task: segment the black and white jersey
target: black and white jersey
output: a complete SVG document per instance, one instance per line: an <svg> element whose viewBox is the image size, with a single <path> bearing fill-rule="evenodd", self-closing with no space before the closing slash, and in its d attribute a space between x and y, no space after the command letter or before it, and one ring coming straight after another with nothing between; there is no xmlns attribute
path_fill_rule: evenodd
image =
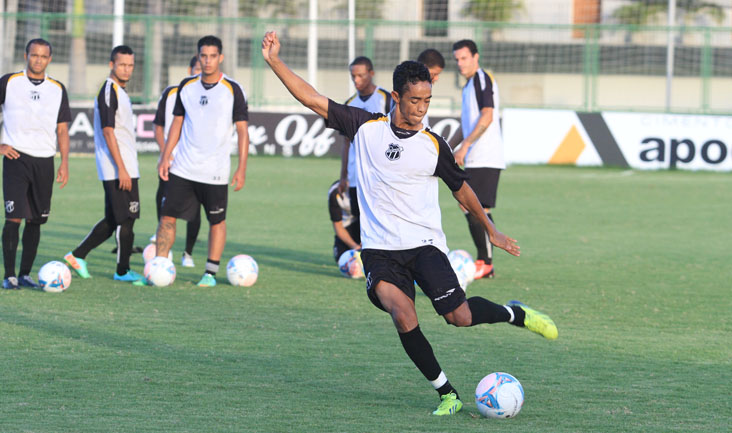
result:
<svg viewBox="0 0 732 433"><path fill-rule="evenodd" d="M55 155L57 147L57 127L59 123L70 122L71 118L67 93L65 87L58 81L46 76L41 80L32 80L26 75L26 71L21 71L17 73L7 74L0 78L0 104L3 110L3 130L2 143L10 145L17 150L26 154L36 157L51 157Z"/></svg>
<svg viewBox="0 0 732 433"><path fill-rule="evenodd" d="M497 84L491 74L479 69L468 81L462 91L462 107L461 120L463 137L468 137L476 127L481 114L481 109L485 107L493 107L493 119L488 128L470 148L465 158L465 168L487 167L505 169L505 164L503 144L499 114L499 93Z"/></svg>
<svg viewBox="0 0 732 433"><path fill-rule="evenodd" d="M139 178L139 171L136 146L136 131L131 101L124 88L118 84L111 78L107 78L100 90L94 106L94 129L95 151L98 175L99 179L105 181L118 179L118 169L112 157L103 133L103 128L110 127L114 129L114 133L121 157L127 172L131 178Z"/></svg>
<svg viewBox="0 0 732 433"><path fill-rule="evenodd" d="M402 250L432 245L447 253L447 244L441 225L441 215L438 197L438 178L442 179L453 192L461 188L467 176L457 165L450 148L443 138L424 128L418 131L403 130L392 125L389 116L339 104L329 100L327 126L338 130L352 140L356 153L356 171L359 183L358 194L360 214L362 248L389 250Z"/></svg>
<svg viewBox="0 0 732 433"><path fill-rule="evenodd" d="M391 94L383 88L377 86L375 91L372 94L365 98L356 93L346 100L345 105L362 109L368 112L375 113L389 113L393 105ZM352 142L349 149L348 164L347 168L348 174L349 187L357 187L358 183L357 177L355 171L355 154Z"/></svg>
<svg viewBox="0 0 732 433"><path fill-rule="evenodd" d="M153 122L153 124L163 127L164 131L164 140L167 142L169 132L173 119L173 111L177 97L178 86L168 86L163 92L159 100L155 116Z"/></svg>
<svg viewBox="0 0 732 433"><path fill-rule="evenodd" d="M197 182L211 184L228 184L230 172L230 157L232 150L232 140L236 121L248 121L248 110L246 96L240 85L222 73L219 81L212 86L203 84L200 75L185 78L178 87L178 94L173 112L174 116L185 116L175 157L170 168L170 172L180 177Z"/></svg>
<svg viewBox="0 0 732 433"><path fill-rule="evenodd" d="M341 222L345 228L349 227L353 221L353 216L351 212L350 198L348 193L339 194L338 189L339 181L335 181L328 190L328 204L329 214L331 222Z"/></svg>

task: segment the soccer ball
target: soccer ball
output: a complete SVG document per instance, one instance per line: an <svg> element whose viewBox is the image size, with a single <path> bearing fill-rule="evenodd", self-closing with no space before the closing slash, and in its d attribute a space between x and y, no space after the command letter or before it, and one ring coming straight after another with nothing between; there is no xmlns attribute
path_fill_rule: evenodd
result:
<svg viewBox="0 0 732 433"><path fill-rule="evenodd" d="M156 257L156 245L155 243L151 243L145 247L142 254L144 263L146 264L155 257ZM172 262L173 257L172 250L169 250L168 257Z"/></svg>
<svg viewBox="0 0 732 433"><path fill-rule="evenodd" d="M343 276L347 278L353 278L355 279L364 277L364 270L359 251L351 249L344 252L339 258L338 263L339 268Z"/></svg>
<svg viewBox="0 0 732 433"><path fill-rule="evenodd" d="M487 418L510 418L516 416L521 410L524 400L524 392L522 386L518 380L510 374L501 372L495 372L484 377L479 383L476 389L476 404L480 413Z"/></svg>
<svg viewBox="0 0 732 433"><path fill-rule="evenodd" d="M447 255L449 261L457 277L461 287L465 292L468 286L472 281L473 283L476 270L475 264L470 254L464 250L452 250Z"/></svg>
<svg viewBox="0 0 732 433"><path fill-rule="evenodd" d="M51 261L41 267L38 273L39 284L45 292L57 293L65 291L69 287L71 280L71 274L69 269L64 263L57 261Z"/></svg>
<svg viewBox="0 0 732 433"><path fill-rule="evenodd" d="M156 256L146 263L143 273L148 282L155 286L161 287L170 285L174 282L176 275L176 269L171 259L164 257L158 257Z"/></svg>
<svg viewBox="0 0 732 433"><path fill-rule="evenodd" d="M257 281L258 275L258 265L254 259L250 256L245 254L240 254L231 258L227 265L227 276L230 283L235 286L241 286L248 287L253 285Z"/></svg>

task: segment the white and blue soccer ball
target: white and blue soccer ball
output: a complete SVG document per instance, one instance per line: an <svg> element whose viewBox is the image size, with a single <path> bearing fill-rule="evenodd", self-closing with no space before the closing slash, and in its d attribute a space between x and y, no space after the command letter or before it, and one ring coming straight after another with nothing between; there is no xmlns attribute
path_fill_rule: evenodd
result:
<svg viewBox="0 0 732 433"><path fill-rule="evenodd" d="M63 263L59 261L51 261L41 267L38 273L38 283L45 292L58 293L65 291L69 287L71 280L71 273L68 267Z"/></svg>
<svg viewBox="0 0 732 433"><path fill-rule="evenodd" d="M464 250L452 250L447 255L449 261L457 277L461 287L465 292L468 285L474 281L476 269L475 264L470 254Z"/></svg>
<svg viewBox="0 0 732 433"><path fill-rule="evenodd" d="M339 270L344 277L357 279L358 278L364 278L364 273L363 264L360 255L360 251L352 249L343 252L338 261Z"/></svg>
<svg viewBox="0 0 732 433"><path fill-rule="evenodd" d="M175 281L176 275L176 269L171 259L164 257L156 256L146 263L143 273L149 283L155 286L162 287L170 285Z"/></svg>
<svg viewBox="0 0 732 433"><path fill-rule="evenodd" d="M253 285L256 281L258 277L258 263L250 256L245 254L241 254L233 257L227 264L227 276L230 283L235 286L241 286L248 287Z"/></svg>
<svg viewBox="0 0 732 433"><path fill-rule="evenodd" d="M515 417L521 410L524 400L524 394L523 387L517 379L508 373L500 372L495 372L484 377L479 383L476 389L475 398L476 404L480 413L485 417L499 419Z"/></svg>

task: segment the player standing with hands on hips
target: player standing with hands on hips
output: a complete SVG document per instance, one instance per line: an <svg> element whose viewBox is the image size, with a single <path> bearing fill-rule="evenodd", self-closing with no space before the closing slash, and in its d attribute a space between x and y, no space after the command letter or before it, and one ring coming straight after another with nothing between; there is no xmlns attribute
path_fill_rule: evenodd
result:
<svg viewBox="0 0 732 433"><path fill-rule="evenodd" d="M453 52L460 74L468 80L462 91L462 110L461 117L463 140L454 153L456 161L464 167L469 176L468 182L478 197L488 218L493 221L491 209L495 207L499 177L505 165L499 117L499 91L493 76L480 68L477 46L472 40L460 40L453 45ZM463 208L466 216L471 236L477 249L476 271L475 278L494 277L493 261L493 248L486 232L477 218Z"/></svg>
<svg viewBox="0 0 732 433"><path fill-rule="evenodd" d="M30 274L40 240L40 226L47 222L50 212L54 175L54 160L57 142L61 158L56 180L62 189L68 181L68 163L69 143L68 124L71 120L67 91L61 83L47 76L45 71L52 58L52 48L50 43L42 39L33 39L27 43L24 57L27 63L25 71L4 75L0 80L0 103L3 109L3 134L0 149L3 159L3 188L6 218L2 234L2 243L5 272L3 289L17 289L21 287L39 288ZM15 269L20 224L24 218L25 222L22 239L23 249L19 273L16 278Z"/></svg>
<svg viewBox="0 0 732 433"><path fill-rule="evenodd" d="M198 287L211 287L216 285L215 275L218 271L226 240L226 214L230 168L231 139L233 130L237 131L238 165L231 182L237 192L244 186L249 145L247 100L243 90L239 84L221 72L220 65L224 59L221 40L214 36L205 36L198 41L198 54L202 71L200 75L186 78L179 85L176 103L173 111L174 117L165 147L158 165L159 176L166 183L156 242L156 256L166 257L175 240L176 221L179 217L191 222L202 204L210 225L209 233L208 256L204 274L198 283ZM175 158L171 161L171 156L175 150Z"/></svg>
<svg viewBox="0 0 732 433"><path fill-rule="evenodd" d="M557 329L549 317L515 301L501 306L479 296L467 299L446 256L447 246L442 228L438 194L438 177L452 190L456 200L480 220L495 245L516 256L521 253L516 241L498 231L486 216L478 199L465 181L465 174L456 164L450 148L444 140L424 127L422 121L431 100L431 83L428 69L421 63L410 61L402 62L394 71L392 97L396 105L388 115L370 112L336 103L318 92L289 68L279 57L280 43L275 32L267 32L263 38L262 49L264 59L289 91L298 101L325 119L326 125L345 134L355 146L361 210L362 258L366 274L367 294L373 305L390 314L405 352L439 394L441 402L433 415L451 415L462 409L462 403L437 361L430 344L420 329L415 306L415 281L431 300L434 308L449 323L455 326L472 326L484 323L508 322L553 339L557 337Z"/></svg>

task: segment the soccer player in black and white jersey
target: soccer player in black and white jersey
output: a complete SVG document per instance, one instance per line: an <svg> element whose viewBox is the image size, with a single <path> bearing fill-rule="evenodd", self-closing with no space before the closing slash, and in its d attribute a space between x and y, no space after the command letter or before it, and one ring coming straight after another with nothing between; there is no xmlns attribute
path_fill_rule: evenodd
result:
<svg viewBox="0 0 732 433"><path fill-rule="evenodd" d="M134 234L133 229L135 221L140 215L139 189L138 185L139 173L136 146L136 128L130 99L125 89L134 69L135 59L133 50L129 46L121 45L112 49L109 62L110 72L109 76L102 86L94 104L94 127L95 153L98 176L102 183L104 191L105 212L103 217L75 249L67 254L63 259L83 278L90 278L85 258L94 249L114 234L117 242L117 265L114 280L130 282L139 282L144 277L130 268L130 256L133 250Z"/></svg>
<svg viewBox="0 0 732 433"><path fill-rule="evenodd" d="M373 81L375 74L372 61L368 57L360 56L353 60L349 66L351 78L356 89L356 93L346 100L345 105L360 108L370 112L388 112L392 104L391 96L388 91L376 85ZM338 190L339 194L348 193L351 205L351 211L353 218L354 232L359 233L359 211L357 195L357 177L355 171L355 154L350 140L345 138L342 150L341 176ZM360 244L360 238L357 234L356 242Z"/></svg>
<svg viewBox="0 0 732 433"><path fill-rule="evenodd" d="M432 96L429 70L419 62L405 61L394 70L392 96L396 107L387 115L338 104L318 92L290 69L279 57L280 44L275 32L267 32L262 44L263 56L273 71L297 100L325 119L327 126L340 131L353 140L357 156L358 192L361 209L362 258L366 274L367 294L372 303L389 314L397 330L404 349L410 358L440 395L441 403L433 413L437 415L452 415L462 408L458 395L438 363L430 345L420 329L415 307L415 281L431 300L434 308L447 322L456 326L471 326L485 323L508 322L531 330L551 339L557 338L557 329L549 317L515 301L501 306L479 296L467 299L446 256L447 246L442 228L438 194L438 177L443 180L460 203L480 220L495 245L516 256L521 252L515 240L499 232L486 216L475 194L465 181L466 175L456 164L450 148L443 139L424 127L422 122Z"/></svg>
<svg viewBox="0 0 732 433"><path fill-rule="evenodd" d="M5 75L0 80L0 103L3 109L3 133L0 149L3 159L3 188L5 207L5 222L2 234L2 243L5 274L2 287L6 289L17 289L21 287L39 288L30 275L40 239L40 227L49 217L54 178L54 158L57 146L62 159L55 179L63 189L68 180L68 163L69 143L68 124L71 120L67 91L61 83L47 76L45 71L52 58L52 46L47 40L33 39L28 42L25 50L26 70ZM18 276L14 273L19 240L19 227L24 218L25 222L22 239L23 252Z"/></svg>
<svg viewBox="0 0 732 433"><path fill-rule="evenodd" d="M338 189L340 181L336 180L330 187L328 193L328 206L330 219L332 223L335 235L334 238L333 253L336 263L345 251L353 249L360 249L361 245L354 239L360 239L360 235L358 227L354 223L354 218L352 214L350 196L346 193L340 193Z"/></svg>
<svg viewBox="0 0 732 433"><path fill-rule="evenodd" d="M461 119L463 140L456 149L454 155L458 164L463 165L469 176L468 182L478 197L488 218L493 221L491 210L495 207L500 172L505 168L505 164L499 116L499 94L497 85L492 75L479 67L479 55L476 44L471 40L460 40L453 45L453 52L460 74L468 80L462 91L462 108ZM492 245L479 220L464 209L470 233L477 250L476 271L475 278L494 277Z"/></svg>
<svg viewBox="0 0 732 433"><path fill-rule="evenodd" d="M234 128L237 132L238 164L231 181L237 192L244 186L249 143L248 128L248 109L245 93L239 84L221 72L220 65L223 60L221 40L214 36L205 36L198 41L198 55L202 70L200 75L186 78L179 85L177 98L173 113L174 117L165 148L158 165L159 175L166 183L156 243L156 252L158 256L166 257L175 240L176 219L181 218L191 221L202 204L210 225L208 252L204 275L198 283L200 287L216 286L215 275L218 271L226 240L226 213L231 160L231 139ZM170 160L175 149L175 159Z"/></svg>
<svg viewBox="0 0 732 433"><path fill-rule="evenodd" d="M173 111L177 97L178 88L177 84L166 88L161 95L153 122L154 126L154 135L162 155L164 150L169 131L173 121ZM200 206L192 220L187 223L186 238L185 248L181 258L181 263L183 267L194 267L195 265L192 254L200 229L201 221ZM165 182L159 176L159 182L156 197L156 208L158 221L160 220L161 214L162 199L163 199ZM193 56L189 63L188 72L188 76L199 75L201 72L201 66L198 56ZM151 239L152 243L156 241L155 234Z"/></svg>

